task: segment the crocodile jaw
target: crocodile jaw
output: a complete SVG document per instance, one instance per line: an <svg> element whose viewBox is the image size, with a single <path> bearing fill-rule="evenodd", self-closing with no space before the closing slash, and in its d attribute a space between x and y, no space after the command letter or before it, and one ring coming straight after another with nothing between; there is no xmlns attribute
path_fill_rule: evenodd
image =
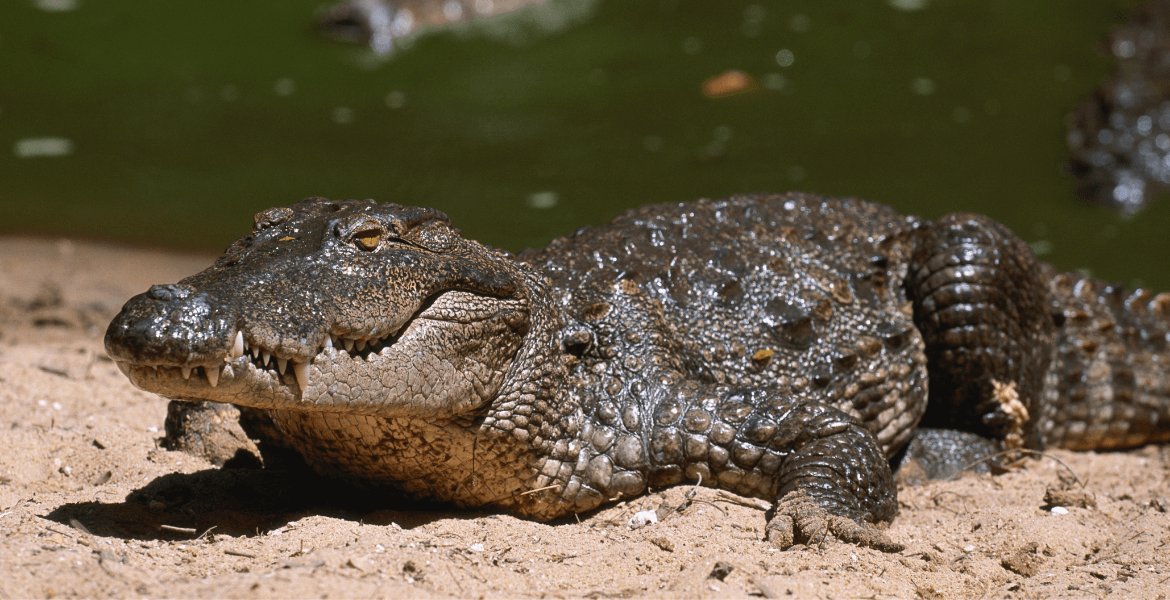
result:
<svg viewBox="0 0 1170 600"><path fill-rule="evenodd" d="M245 328L236 333L221 359L195 366L114 359L135 387L167 397L193 401L216 401L267 409L341 412L389 417L447 417L471 411L491 399L502 383L513 358L522 343L529 318L524 300L501 300L458 291L445 292L395 333L379 339L355 338L330 333L322 337L317 354L305 360L275 359L269 350L249 343ZM452 319L449 310L457 305L461 310L458 320ZM461 309L479 304L481 310L470 313Z"/></svg>

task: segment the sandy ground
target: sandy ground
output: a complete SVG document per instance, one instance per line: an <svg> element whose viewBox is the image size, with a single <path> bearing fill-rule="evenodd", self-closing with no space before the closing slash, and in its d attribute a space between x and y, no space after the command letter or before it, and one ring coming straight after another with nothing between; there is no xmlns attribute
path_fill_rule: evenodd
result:
<svg viewBox="0 0 1170 600"><path fill-rule="evenodd" d="M900 490L901 513L888 532L908 548L890 555L835 542L780 552L761 540L765 516L756 503L707 489L699 489L692 504L657 524L633 531L624 524L636 510L683 504L686 488L670 489L561 523L537 524L504 515L451 512L436 506L391 506L351 494L320 480L246 468L216 468L205 461L159 448L165 401L132 388L101 349L105 324L126 299L155 283L172 282L209 264L213 256L169 254L79 242L0 237L0 590L0 598L83 597L733 597L862 598L1101 597L1166 598L1170 591L1170 449L1153 447L1123 454L1052 452L1084 481L1090 502L1055 515L1043 499L1068 471L1052 458L1031 459L1003 476L970 476Z"/></svg>

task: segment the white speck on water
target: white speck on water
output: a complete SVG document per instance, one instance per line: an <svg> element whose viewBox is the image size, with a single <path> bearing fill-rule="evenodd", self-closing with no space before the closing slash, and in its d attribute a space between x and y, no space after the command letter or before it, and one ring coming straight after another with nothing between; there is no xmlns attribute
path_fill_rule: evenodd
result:
<svg viewBox="0 0 1170 600"><path fill-rule="evenodd" d="M1052 241L1045 239L1041 239L1029 244L1033 251L1038 256L1044 256L1052 253L1054 247Z"/></svg>
<svg viewBox="0 0 1170 600"><path fill-rule="evenodd" d="M72 155L75 145L71 139L59 137L43 137L39 138L26 138L16 141L14 145L14 153L17 158L58 157Z"/></svg>
<svg viewBox="0 0 1170 600"><path fill-rule="evenodd" d="M35 0L34 5L39 9L46 12L64 12L77 9L80 5L80 0Z"/></svg>
<svg viewBox="0 0 1170 600"><path fill-rule="evenodd" d="M889 5L895 9L907 12L911 12L924 9L929 4L929 0L889 0Z"/></svg>
<svg viewBox="0 0 1170 600"><path fill-rule="evenodd" d="M294 80L290 78L281 78L274 83L273 90L278 96L285 97L292 95L296 90L296 84Z"/></svg>
<svg viewBox="0 0 1170 600"><path fill-rule="evenodd" d="M354 119L354 110L349 107L336 107L332 113L332 119L335 123L345 125L352 123Z"/></svg>
<svg viewBox="0 0 1170 600"><path fill-rule="evenodd" d="M927 77L916 77L911 82L911 88L914 93L925 96L933 94L936 89L936 85L934 81Z"/></svg>
<svg viewBox="0 0 1170 600"><path fill-rule="evenodd" d="M792 16L789 22L790 29L796 33L803 33L808 31L811 27L811 18L807 15L799 13Z"/></svg>
<svg viewBox="0 0 1170 600"><path fill-rule="evenodd" d="M762 80L763 86L767 89L774 91L781 91L787 86L787 80L782 74L773 72L763 76Z"/></svg>
<svg viewBox="0 0 1170 600"><path fill-rule="evenodd" d="M528 207L539 209L549 209L555 207L559 201L559 197L557 193L553 191L543 191L532 194L527 200Z"/></svg>
<svg viewBox="0 0 1170 600"><path fill-rule="evenodd" d="M398 109L403 108L406 104L407 100L406 93L399 91L391 91L386 97L385 102L388 107L392 109Z"/></svg>

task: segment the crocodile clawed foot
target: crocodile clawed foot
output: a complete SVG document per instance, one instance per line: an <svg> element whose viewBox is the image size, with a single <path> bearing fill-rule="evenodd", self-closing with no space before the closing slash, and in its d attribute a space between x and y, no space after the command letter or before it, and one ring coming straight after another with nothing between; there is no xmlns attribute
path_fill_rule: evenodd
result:
<svg viewBox="0 0 1170 600"><path fill-rule="evenodd" d="M886 552L900 552L905 546L892 540L882 531L869 523L860 523L849 518L831 514L802 491L789 494L777 503L773 516L766 526L766 539L783 551L797 544L819 545L830 535L843 542L869 547Z"/></svg>

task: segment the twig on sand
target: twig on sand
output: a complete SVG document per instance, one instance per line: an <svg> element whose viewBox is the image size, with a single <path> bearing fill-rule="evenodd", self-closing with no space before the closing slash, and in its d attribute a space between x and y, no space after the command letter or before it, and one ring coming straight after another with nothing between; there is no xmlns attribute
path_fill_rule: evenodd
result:
<svg viewBox="0 0 1170 600"><path fill-rule="evenodd" d="M1060 459L1048 453L1022 448L1006 450L989 455L972 462L958 470L945 480L954 480L960 474L975 467L984 462L997 458L1010 455L1017 452L1036 457L1045 457L1053 460L1065 468L1074 478L1077 484L1084 488L1085 484L1079 477L1075 471Z"/></svg>

